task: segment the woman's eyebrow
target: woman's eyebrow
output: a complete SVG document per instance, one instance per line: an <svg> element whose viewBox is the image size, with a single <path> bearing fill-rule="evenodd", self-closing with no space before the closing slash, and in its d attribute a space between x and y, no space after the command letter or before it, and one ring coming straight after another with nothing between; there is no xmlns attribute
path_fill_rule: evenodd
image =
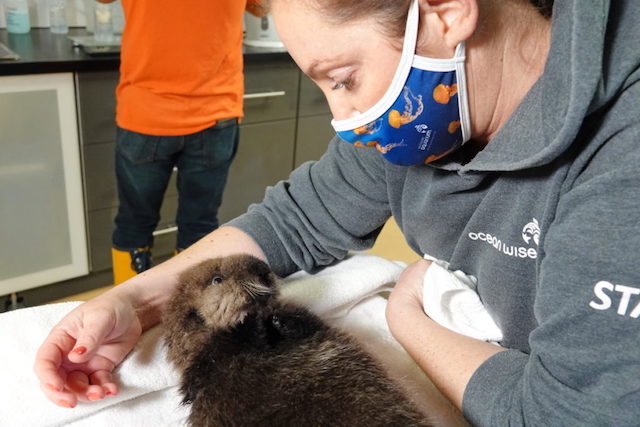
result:
<svg viewBox="0 0 640 427"><path fill-rule="evenodd" d="M325 73L330 69L346 64L347 61L341 57L333 57L335 58L314 59L310 64L307 69L303 69L304 73L313 79L321 76Z"/></svg>

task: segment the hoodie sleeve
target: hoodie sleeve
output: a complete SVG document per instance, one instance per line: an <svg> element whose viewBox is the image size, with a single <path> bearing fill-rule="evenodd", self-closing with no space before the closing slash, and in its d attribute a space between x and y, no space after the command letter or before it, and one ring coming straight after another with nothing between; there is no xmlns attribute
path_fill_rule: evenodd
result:
<svg viewBox="0 0 640 427"><path fill-rule="evenodd" d="M268 188L262 203L250 206L247 213L231 221L227 224L241 229L253 237L264 251L271 266L278 275L285 276L297 270L313 271L345 257L348 250L364 250L370 248L390 214L385 175L384 159L371 149L356 148L336 138L331 141L327 152L318 162L308 162L295 169L288 179Z"/></svg>
<svg viewBox="0 0 640 427"><path fill-rule="evenodd" d="M567 188L558 203L554 221L544 233L543 255L540 261L534 311L538 324L529 336L530 354L512 350L499 353L488 360L475 372L464 393L464 415L475 425L489 426L546 425L596 425L637 426L640 421L640 220L640 125L636 116L633 124L617 129L600 130L594 139L603 141L583 149L594 151L587 164L574 167L565 182ZM640 111L639 97L626 96L608 115L626 116L624 111Z"/></svg>

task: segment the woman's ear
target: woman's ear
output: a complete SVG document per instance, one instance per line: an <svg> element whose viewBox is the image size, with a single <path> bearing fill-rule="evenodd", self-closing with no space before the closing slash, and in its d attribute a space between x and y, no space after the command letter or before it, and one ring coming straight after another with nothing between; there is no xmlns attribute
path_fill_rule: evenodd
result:
<svg viewBox="0 0 640 427"><path fill-rule="evenodd" d="M419 0L421 16L427 24L427 31L432 36L436 36L445 43L448 48L453 49L460 43L470 38L477 28L479 12L478 0Z"/></svg>

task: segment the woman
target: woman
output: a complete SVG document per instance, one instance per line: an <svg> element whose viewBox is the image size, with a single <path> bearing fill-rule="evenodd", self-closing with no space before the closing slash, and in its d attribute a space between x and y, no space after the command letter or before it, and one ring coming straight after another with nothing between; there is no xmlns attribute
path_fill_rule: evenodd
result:
<svg viewBox="0 0 640 427"><path fill-rule="evenodd" d="M434 265L425 259L408 267L389 299L387 318L391 331L427 374L473 424L634 425L640 414L639 346L640 273L636 266L640 238L639 107L640 91L639 4L631 0L557 0L550 19L548 4L492 0L312 1L273 0L272 9L281 36L295 61L326 93L339 135L319 162L305 164L291 174L290 180L269 190L262 204L206 237L179 256L80 306L57 325L40 349L35 368L47 397L61 406L74 406L79 398L98 399L118 392L110 373L136 343L141 331L155 324L180 271L207 257L246 251L267 260L280 276L301 269L309 271L343 258L348 251L369 248L388 217L393 214L412 248L473 276L482 302L501 330L500 347L453 332L433 321L423 310Z"/></svg>

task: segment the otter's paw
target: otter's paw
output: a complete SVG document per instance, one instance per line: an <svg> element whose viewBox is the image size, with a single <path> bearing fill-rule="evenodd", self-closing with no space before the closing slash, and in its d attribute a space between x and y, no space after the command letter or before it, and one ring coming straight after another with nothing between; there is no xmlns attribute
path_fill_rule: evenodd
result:
<svg viewBox="0 0 640 427"><path fill-rule="evenodd" d="M271 323L278 333L285 338L304 338L312 333L312 326L305 317L293 314L273 314Z"/></svg>

